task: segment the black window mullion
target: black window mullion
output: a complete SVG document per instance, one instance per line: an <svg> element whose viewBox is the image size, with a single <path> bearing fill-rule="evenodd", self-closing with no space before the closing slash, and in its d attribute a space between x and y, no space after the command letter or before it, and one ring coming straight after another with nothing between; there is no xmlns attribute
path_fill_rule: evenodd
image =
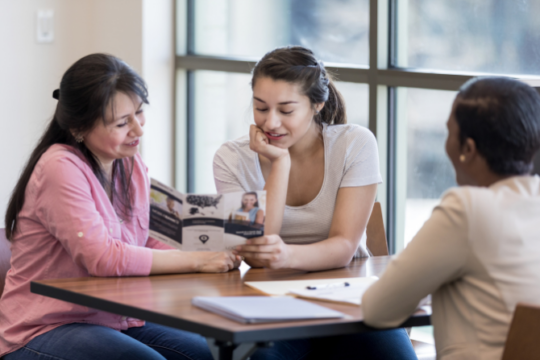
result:
<svg viewBox="0 0 540 360"><path fill-rule="evenodd" d="M387 232L387 237L389 254L394 254L396 249L396 140L397 136L396 131L396 97L397 89L394 87L388 87L388 105L387 150Z"/></svg>
<svg viewBox="0 0 540 360"><path fill-rule="evenodd" d="M189 69L186 73L187 98L186 101L186 141L186 145L187 149L186 154L186 182L187 192L190 193L195 192L195 107L195 72ZM195 55L195 0L187 0L187 32L186 51L188 55Z"/></svg>
<svg viewBox="0 0 540 360"><path fill-rule="evenodd" d="M396 222L397 218L396 199L396 176L397 166L396 162L397 134L397 125L396 121L397 117L397 88L390 86L388 87L387 120L387 190L387 237L389 254L394 254L396 250ZM398 4L397 0L388 0L388 59L387 68L391 69L396 66L398 45L397 40L397 28L398 24L397 9Z"/></svg>
<svg viewBox="0 0 540 360"><path fill-rule="evenodd" d="M186 80L187 88L187 95L186 108L187 112L186 116L187 146L187 167L186 171L187 179L187 192L191 193L195 192L195 120L195 75L194 71L187 71L187 76Z"/></svg>

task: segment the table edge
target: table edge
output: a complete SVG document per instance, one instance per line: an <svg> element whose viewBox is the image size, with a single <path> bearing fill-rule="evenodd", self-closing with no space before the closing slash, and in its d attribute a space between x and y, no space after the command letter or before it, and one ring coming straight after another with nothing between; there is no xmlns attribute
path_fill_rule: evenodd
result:
<svg viewBox="0 0 540 360"><path fill-rule="evenodd" d="M86 295L44 284L33 280L30 285L31 292L37 294L115 314L131 317L162 325L196 333L220 341L227 341L237 344L248 342L273 341L313 337L318 337L386 330L389 329L376 329L367 325L362 321L343 323L291 326L286 328L278 328L238 331L230 331L159 313ZM395 328L431 325L429 313L421 315L413 315L402 324Z"/></svg>

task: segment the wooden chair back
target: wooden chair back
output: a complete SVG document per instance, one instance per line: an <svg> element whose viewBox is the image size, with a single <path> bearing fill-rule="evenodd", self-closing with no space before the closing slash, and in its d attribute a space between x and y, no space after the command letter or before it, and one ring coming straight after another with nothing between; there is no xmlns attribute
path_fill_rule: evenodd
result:
<svg viewBox="0 0 540 360"><path fill-rule="evenodd" d="M373 256L384 256L388 255L388 248L383 219L381 206L380 202L375 202L373 208L370 218L368 222L366 230L367 242L367 247Z"/></svg>
<svg viewBox="0 0 540 360"><path fill-rule="evenodd" d="M502 360L511 360L515 359L526 360L540 359L540 306L520 303L516 307L506 341Z"/></svg>
<svg viewBox="0 0 540 360"><path fill-rule="evenodd" d="M5 235L5 229L0 228L0 297L2 295L5 283L6 274L10 267L10 260L11 256L10 243L7 239Z"/></svg>

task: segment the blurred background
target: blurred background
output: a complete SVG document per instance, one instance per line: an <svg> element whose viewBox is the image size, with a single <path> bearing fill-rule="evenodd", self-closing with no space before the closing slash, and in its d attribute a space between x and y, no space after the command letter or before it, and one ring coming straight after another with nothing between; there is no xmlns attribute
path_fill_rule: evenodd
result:
<svg viewBox="0 0 540 360"><path fill-rule="evenodd" d="M21 169L54 111L57 102L51 96L65 70L80 57L95 52L107 52L122 58L144 77L150 88L150 102L141 151L153 177L182 191L213 193L212 158L220 144L246 134L252 121L250 71L255 62L265 53L279 46L300 45L311 48L335 75L338 88L345 97L349 122L370 128L378 138L384 183L379 188L378 199L383 206L391 251L398 252L408 243L427 218L443 192L455 184L453 171L444 151L447 119L456 91L463 82L476 74L499 74L535 80L540 73L540 24L534 16L540 12L540 2L530 0L136 0L0 0L0 169L0 227L9 196Z"/></svg>

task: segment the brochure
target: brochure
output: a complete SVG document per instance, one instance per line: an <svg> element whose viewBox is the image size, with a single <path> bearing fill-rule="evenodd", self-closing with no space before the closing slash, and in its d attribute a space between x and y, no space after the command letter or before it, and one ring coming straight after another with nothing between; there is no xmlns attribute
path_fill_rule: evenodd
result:
<svg viewBox="0 0 540 360"><path fill-rule="evenodd" d="M245 244L246 239L262 236L264 232L264 222L266 211L266 191L241 192L224 194L184 194L151 178L150 205L150 236L169 245L184 251L220 251L233 249L237 245Z"/></svg>

